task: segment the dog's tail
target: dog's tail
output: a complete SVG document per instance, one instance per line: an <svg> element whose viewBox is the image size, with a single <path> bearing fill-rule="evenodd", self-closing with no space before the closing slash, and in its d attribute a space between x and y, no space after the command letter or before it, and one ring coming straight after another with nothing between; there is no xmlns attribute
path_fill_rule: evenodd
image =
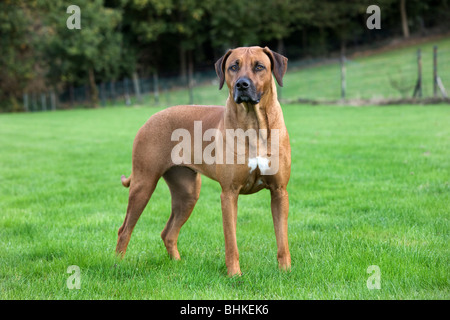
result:
<svg viewBox="0 0 450 320"><path fill-rule="evenodd" d="M124 175L122 175L121 178L122 185L127 188L130 186L131 178L132 175L129 176L131 177L126 178L126 176Z"/></svg>

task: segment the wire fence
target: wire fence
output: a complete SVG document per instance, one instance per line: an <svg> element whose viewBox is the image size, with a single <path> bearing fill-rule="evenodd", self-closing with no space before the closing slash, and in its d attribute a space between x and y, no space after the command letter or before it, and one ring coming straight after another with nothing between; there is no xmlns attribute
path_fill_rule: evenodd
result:
<svg viewBox="0 0 450 320"><path fill-rule="evenodd" d="M285 86L279 89L279 98L284 102L332 101L388 99L440 97L448 97L450 86L450 49L440 49L436 46L428 45L415 51L408 49L377 55L347 57L343 55L333 59L314 59L289 62L289 70L284 79ZM207 72L195 72L192 79L177 77L160 77L156 74L143 78L132 77L115 81L97 83L99 106L135 105L156 106L160 107L182 104L194 104L223 105L228 95L227 89L218 90L218 81L214 70ZM41 111L84 107L90 105L90 89L88 85L78 87L70 86L60 92L23 93L24 111Z"/></svg>
<svg viewBox="0 0 450 320"><path fill-rule="evenodd" d="M348 57L343 56L330 60L315 62L310 66L299 65L297 72L288 73L285 86L282 90L282 98L288 101L319 100L317 101L350 100L354 99L361 100L419 98L448 98L450 86L450 49L439 50L438 46L427 46L416 51L406 50L381 55Z"/></svg>

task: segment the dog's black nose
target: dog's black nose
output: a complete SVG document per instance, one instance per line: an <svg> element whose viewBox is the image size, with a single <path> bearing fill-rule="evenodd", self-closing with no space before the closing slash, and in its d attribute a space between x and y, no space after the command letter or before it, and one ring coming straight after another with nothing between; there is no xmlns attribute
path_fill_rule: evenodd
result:
<svg viewBox="0 0 450 320"><path fill-rule="evenodd" d="M243 77L245 78L240 78L236 83L235 85L238 90L247 90L250 86L250 79Z"/></svg>
<svg viewBox="0 0 450 320"><path fill-rule="evenodd" d="M241 77L235 82L233 96L235 102L239 104L243 102L247 102L253 104L259 103L261 96L257 91L255 86L251 79L247 77Z"/></svg>

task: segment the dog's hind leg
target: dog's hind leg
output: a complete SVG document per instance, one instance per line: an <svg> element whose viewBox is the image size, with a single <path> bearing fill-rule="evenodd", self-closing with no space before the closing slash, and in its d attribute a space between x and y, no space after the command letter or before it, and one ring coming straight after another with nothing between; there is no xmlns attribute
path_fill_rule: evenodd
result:
<svg viewBox="0 0 450 320"><path fill-rule="evenodd" d="M125 253L133 230L141 214L145 208L156 186L160 176L156 176L151 178L141 179L137 181L133 179L130 184L129 198L126 216L123 225L119 228L118 235L118 239L116 249L116 254L122 257Z"/></svg>
<svg viewBox="0 0 450 320"><path fill-rule="evenodd" d="M163 175L163 176L169 187L172 200L172 209L170 217L161 235L169 255L172 259L179 260L180 256L177 247L177 241L180 230L184 223L188 220L199 197L201 184L201 179L200 174L186 167L173 167Z"/></svg>

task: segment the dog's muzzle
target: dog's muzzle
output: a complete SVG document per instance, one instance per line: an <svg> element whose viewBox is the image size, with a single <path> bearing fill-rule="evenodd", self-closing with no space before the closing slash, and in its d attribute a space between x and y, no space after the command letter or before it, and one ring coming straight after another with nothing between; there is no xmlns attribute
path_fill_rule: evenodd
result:
<svg viewBox="0 0 450 320"><path fill-rule="evenodd" d="M246 77L242 77L236 81L234 88L234 94L233 99L234 97L235 102L239 104L243 102L247 102L251 104L255 104L260 103L261 95L257 93L256 88L252 80Z"/></svg>

